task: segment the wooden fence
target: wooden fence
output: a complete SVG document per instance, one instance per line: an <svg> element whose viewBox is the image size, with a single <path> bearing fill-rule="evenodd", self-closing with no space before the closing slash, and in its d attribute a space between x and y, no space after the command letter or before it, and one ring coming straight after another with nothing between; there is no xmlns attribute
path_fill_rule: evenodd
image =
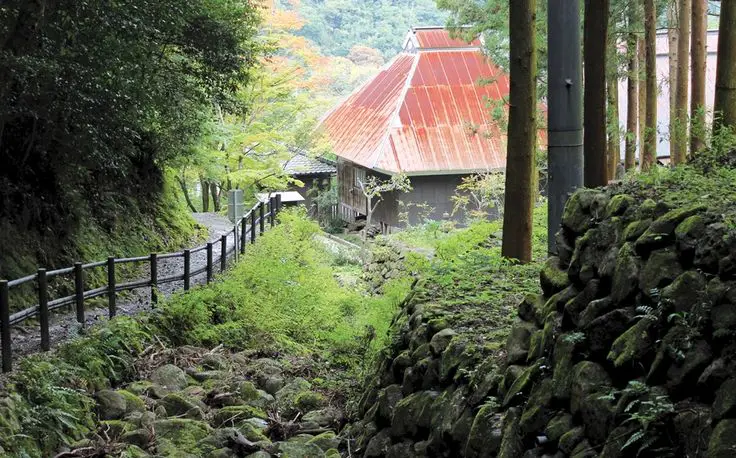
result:
<svg viewBox="0 0 736 458"><path fill-rule="evenodd" d="M264 235L267 222L272 228L276 223L276 217L281 208L281 196L277 194L266 203L260 202L248 211L234 226L232 230L221 236L220 240L179 252L162 254L152 253L147 256L128 258L120 258L110 257L104 261L85 263L77 262L74 266L50 271L39 267L37 273L13 280L0 280L0 350L2 354L2 372L12 371L12 351L11 328L31 318L39 317L42 351L50 350L50 333L49 329L50 313L63 307L74 305L78 324L85 325L85 300L107 295L109 317L113 318L117 313L116 297L117 293L142 288L151 288L152 304L157 302L156 290L159 285L182 281L184 290L190 290L192 277L206 273L206 282L211 283L217 263L221 272L227 268L228 256L233 255L237 259L238 253L244 254L249 239L252 245L256 242L257 234ZM38 297L38 304L10 315L10 289L31 282L36 282ZM144 279L122 283L116 283L116 265L127 264L145 264L149 264L150 276ZM48 282L52 278L73 273L75 290L73 295L50 300ZM183 274L162 278L158 278L158 260L183 258ZM105 267L107 274L107 285L98 288L87 290L85 284L85 271L91 269ZM191 254L206 252L206 266L191 271ZM231 249L227 247L227 240L232 234L233 242ZM219 245L219 258L214 257L215 245Z"/></svg>

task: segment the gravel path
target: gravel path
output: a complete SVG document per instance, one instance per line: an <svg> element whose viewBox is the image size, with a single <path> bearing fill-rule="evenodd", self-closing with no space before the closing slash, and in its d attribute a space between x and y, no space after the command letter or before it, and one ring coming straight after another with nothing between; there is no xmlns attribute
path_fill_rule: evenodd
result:
<svg viewBox="0 0 736 458"><path fill-rule="evenodd" d="M197 223L208 228L210 241L216 242L213 248L213 270L215 274L220 272L220 237L233 229L233 224L226 218L216 213L200 213L193 215ZM40 333L38 324L34 319L23 324L13 327L12 336L14 358L40 351ZM119 293L117 297L117 314L129 316L152 309L150 288L142 288L131 292ZM72 310L53 314L51 318L50 333L52 347L62 341L78 335L81 329ZM158 260L158 279L183 274L184 262L182 257ZM105 306L87 309L85 315L87 328L108 319L107 300L102 298ZM159 286L159 298L171 296L175 292L183 289L183 281L179 281ZM195 271L206 266L206 250L191 255L191 270ZM206 283L206 272L191 278L191 286ZM232 233L227 240L227 250L232 249L234 241ZM149 269L145 267L139 278L148 275ZM86 306L91 307L87 301Z"/></svg>

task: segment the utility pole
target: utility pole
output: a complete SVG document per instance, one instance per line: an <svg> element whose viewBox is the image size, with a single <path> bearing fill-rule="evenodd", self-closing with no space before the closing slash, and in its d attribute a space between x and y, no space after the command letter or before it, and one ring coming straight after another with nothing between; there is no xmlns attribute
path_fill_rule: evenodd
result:
<svg viewBox="0 0 736 458"><path fill-rule="evenodd" d="M579 0L550 0L548 6L548 167L549 174L548 189L549 200L548 219L548 249L551 255L557 253L555 236L560 226L564 207L570 194L583 185L583 126L582 105L583 97L581 40Z"/></svg>

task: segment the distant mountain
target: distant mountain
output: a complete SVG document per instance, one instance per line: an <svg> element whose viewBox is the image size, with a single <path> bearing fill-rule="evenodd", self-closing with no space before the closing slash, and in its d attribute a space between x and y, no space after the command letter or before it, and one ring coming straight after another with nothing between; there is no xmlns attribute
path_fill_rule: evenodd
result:
<svg viewBox="0 0 736 458"><path fill-rule="evenodd" d="M434 0L279 0L280 7L288 9L297 9L307 23L297 34L308 38L320 47L325 54L346 57L354 45L362 45L377 49L386 58L390 58L401 49L402 40L410 26L433 25L444 25L447 17L446 13L438 10Z"/></svg>

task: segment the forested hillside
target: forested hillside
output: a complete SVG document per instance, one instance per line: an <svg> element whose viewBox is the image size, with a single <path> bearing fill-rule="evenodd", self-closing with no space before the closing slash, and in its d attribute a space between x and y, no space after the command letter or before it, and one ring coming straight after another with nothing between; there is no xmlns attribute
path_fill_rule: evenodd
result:
<svg viewBox="0 0 736 458"><path fill-rule="evenodd" d="M402 41L407 30L413 26L444 25L447 15L437 9L434 0L280 0L280 7L298 10L304 18L306 22L299 34L314 42L326 55L347 56L354 45L361 45L379 50L385 58L390 58L401 49Z"/></svg>

